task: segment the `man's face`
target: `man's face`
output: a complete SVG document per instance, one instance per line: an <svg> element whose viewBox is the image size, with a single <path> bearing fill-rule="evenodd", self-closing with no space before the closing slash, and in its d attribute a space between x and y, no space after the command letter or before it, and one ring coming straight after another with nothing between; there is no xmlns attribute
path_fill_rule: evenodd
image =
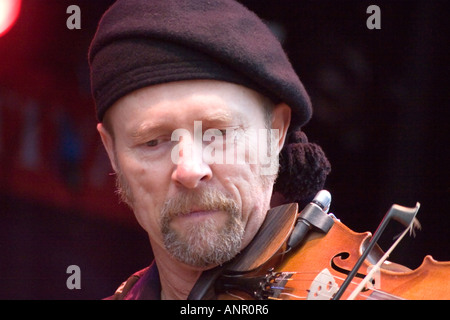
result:
<svg viewBox="0 0 450 320"><path fill-rule="evenodd" d="M275 174L268 174L258 154L268 152L268 124L276 126L276 154L281 148L290 118L290 110L286 105L277 106L272 113L274 120L270 120L264 107L269 102L257 93L241 86L219 81L199 80L175 82L152 86L138 90L120 99L107 113L110 130L99 124L98 128L117 176L119 191L133 210L139 223L148 232L153 249L162 249L183 263L199 268L220 264L230 259L249 243L262 223L269 206Z"/></svg>

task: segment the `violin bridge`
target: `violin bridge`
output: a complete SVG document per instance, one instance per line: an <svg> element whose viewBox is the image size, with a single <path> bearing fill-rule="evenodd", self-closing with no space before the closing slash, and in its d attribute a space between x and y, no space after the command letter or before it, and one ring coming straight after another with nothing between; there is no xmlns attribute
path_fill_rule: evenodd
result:
<svg viewBox="0 0 450 320"><path fill-rule="evenodd" d="M311 285L308 292L307 300L330 300L333 296L339 289L339 288L329 270L325 268L316 276Z"/></svg>

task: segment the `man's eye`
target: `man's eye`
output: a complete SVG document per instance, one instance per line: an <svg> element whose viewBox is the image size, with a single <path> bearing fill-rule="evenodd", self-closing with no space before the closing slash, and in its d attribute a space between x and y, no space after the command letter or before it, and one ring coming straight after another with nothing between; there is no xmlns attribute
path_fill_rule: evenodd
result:
<svg viewBox="0 0 450 320"><path fill-rule="evenodd" d="M159 147L167 142L170 142L170 137L163 135L161 135L156 138L149 140L143 144L144 146L149 147Z"/></svg>
<svg viewBox="0 0 450 320"><path fill-rule="evenodd" d="M151 140L147 142L146 141L146 146L150 147L154 147L158 145L159 144L159 140L155 139L154 139L152 140Z"/></svg>
<svg viewBox="0 0 450 320"><path fill-rule="evenodd" d="M218 129L223 136L229 135L233 136L237 134L238 128L236 127L229 127L225 129Z"/></svg>

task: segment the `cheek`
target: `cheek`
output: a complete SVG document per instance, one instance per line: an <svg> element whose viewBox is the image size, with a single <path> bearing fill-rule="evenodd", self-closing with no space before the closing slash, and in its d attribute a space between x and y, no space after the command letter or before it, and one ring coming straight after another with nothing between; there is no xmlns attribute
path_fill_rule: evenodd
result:
<svg viewBox="0 0 450 320"><path fill-rule="evenodd" d="M166 171L162 165L151 165L129 160L121 168L123 174L127 180L133 199L133 210L137 220L144 230L152 237L158 236L159 232L159 214L167 192L168 185L164 185L164 181L168 181Z"/></svg>
<svg viewBox="0 0 450 320"><path fill-rule="evenodd" d="M248 185L241 189L242 200L243 204L243 218L246 219L246 224L243 245L246 246L253 238L259 229L265 218L266 214L270 207L271 188L264 187L260 181L253 181L254 185ZM254 175L253 175L252 179L257 180Z"/></svg>
<svg viewBox="0 0 450 320"><path fill-rule="evenodd" d="M258 172L259 170L257 165L241 164L243 165L223 165L215 166L215 174L217 178L223 177L222 182L225 188L235 194L235 198L239 199L242 209L242 220L245 224L245 229L244 244L248 243L256 233L263 221L267 211L270 207L270 201L272 190L271 185L262 183L261 178Z"/></svg>

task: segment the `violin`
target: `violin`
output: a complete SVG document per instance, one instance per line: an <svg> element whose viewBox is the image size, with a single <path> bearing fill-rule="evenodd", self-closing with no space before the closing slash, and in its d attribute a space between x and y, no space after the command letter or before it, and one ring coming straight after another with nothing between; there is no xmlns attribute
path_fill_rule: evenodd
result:
<svg viewBox="0 0 450 320"><path fill-rule="evenodd" d="M252 241L241 253L228 263L204 272L192 289L188 299L193 300L219 299L264 300L323 300L356 299L361 300L450 299L450 261L440 262L427 255L418 269L412 270L404 266L387 260L388 256L407 232L413 232L419 225L415 217L420 206L409 208L394 204L387 213L373 235L369 232L359 233L353 231L328 212L331 200L331 196L327 190L321 190L312 201L299 213L297 204L287 204L269 210L264 223ZM396 220L405 226L405 230L385 253L376 243L391 220Z"/></svg>

